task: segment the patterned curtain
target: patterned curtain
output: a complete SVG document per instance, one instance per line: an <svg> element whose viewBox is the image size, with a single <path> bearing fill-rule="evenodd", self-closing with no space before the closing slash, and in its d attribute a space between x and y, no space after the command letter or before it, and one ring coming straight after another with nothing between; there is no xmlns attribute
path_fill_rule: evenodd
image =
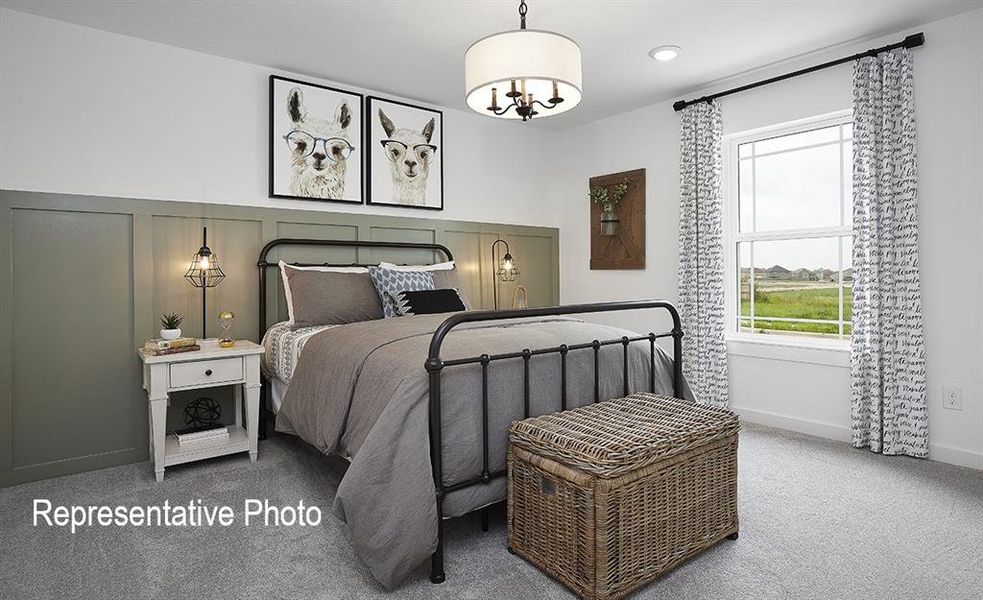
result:
<svg viewBox="0 0 983 600"><path fill-rule="evenodd" d="M912 61L908 50L902 49L857 61L854 70L854 119L853 184L854 204L852 370L852 444L877 452L924 457L928 454L928 435L924 353L918 261L918 210Z"/></svg>
<svg viewBox="0 0 983 600"><path fill-rule="evenodd" d="M724 262L723 258L721 173L722 167L721 134L722 123L719 107L714 103L701 102L683 109L681 134L679 272L679 306L683 330L683 366L684 374L698 402L724 406L728 401L726 344L724 337Z"/></svg>

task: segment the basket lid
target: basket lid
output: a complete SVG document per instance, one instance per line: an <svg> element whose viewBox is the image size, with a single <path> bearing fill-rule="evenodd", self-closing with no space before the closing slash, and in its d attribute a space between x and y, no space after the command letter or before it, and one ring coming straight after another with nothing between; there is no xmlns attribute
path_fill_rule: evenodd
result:
<svg viewBox="0 0 983 600"><path fill-rule="evenodd" d="M729 410L655 394L642 393L515 422L510 429L510 441L521 448L606 478L616 477L666 458L737 433L740 427L738 417Z"/></svg>

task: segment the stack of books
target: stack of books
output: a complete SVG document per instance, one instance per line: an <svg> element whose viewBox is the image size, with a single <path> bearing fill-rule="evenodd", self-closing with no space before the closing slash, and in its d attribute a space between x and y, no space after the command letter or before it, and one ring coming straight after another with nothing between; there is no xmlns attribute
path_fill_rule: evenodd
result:
<svg viewBox="0 0 983 600"><path fill-rule="evenodd" d="M201 347L195 338L186 337L182 337L171 340L159 339L154 339L150 340L145 343L144 351L155 356L200 350Z"/></svg>
<svg viewBox="0 0 983 600"><path fill-rule="evenodd" d="M227 427L222 427L205 430L181 430L174 433L180 445L192 444L217 440L227 440L229 436Z"/></svg>

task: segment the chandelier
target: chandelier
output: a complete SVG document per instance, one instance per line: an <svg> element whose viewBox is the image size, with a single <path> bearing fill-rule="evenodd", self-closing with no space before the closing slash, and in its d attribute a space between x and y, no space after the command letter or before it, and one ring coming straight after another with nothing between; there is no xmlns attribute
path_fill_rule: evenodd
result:
<svg viewBox="0 0 983 600"><path fill-rule="evenodd" d="M519 3L520 29L492 34L477 41L468 48L465 57L467 103L474 111L502 118L528 120L546 110L552 115L568 111L580 103L582 92L581 50L577 43L570 38L554 32L526 29L526 15L529 9L523 0Z"/></svg>

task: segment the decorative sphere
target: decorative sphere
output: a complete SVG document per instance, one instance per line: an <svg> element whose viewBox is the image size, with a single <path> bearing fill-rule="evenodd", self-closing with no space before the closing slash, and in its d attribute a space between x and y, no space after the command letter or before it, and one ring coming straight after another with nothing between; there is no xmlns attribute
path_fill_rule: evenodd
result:
<svg viewBox="0 0 983 600"><path fill-rule="evenodd" d="M184 418L186 426L197 428L204 428L213 426L218 424L221 417L221 408L219 404L211 398L205 397L199 397L185 407L184 412Z"/></svg>

